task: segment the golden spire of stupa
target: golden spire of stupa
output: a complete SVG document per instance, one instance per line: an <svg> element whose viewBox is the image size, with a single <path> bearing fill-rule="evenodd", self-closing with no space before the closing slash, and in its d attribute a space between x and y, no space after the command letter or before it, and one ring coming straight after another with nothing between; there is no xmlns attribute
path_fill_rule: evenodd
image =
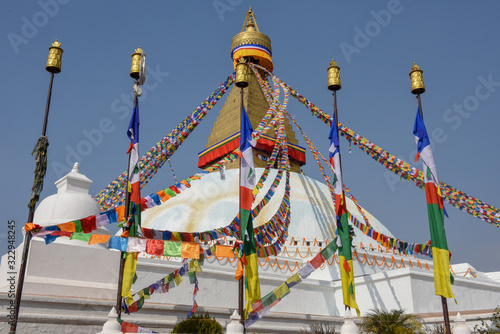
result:
<svg viewBox="0 0 500 334"><path fill-rule="evenodd" d="M273 64L271 58L272 54L271 41L268 36L260 32L257 24L253 10L250 8L246 15L241 31L233 37L231 44L231 56L236 67L237 60L242 57L251 58L255 62L265 67L272 72L273 68Z"/></svg>

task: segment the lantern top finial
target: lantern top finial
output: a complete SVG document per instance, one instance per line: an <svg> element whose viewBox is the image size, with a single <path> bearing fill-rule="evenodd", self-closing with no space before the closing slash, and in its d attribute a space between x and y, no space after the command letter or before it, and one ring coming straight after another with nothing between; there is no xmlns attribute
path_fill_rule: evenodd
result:
<svg viewBox="0 0 500 334"><path fill-rule="evenodd" d="M411 67L412 70L420 70L419 66L415 63L417 62L414 62L414 63Z"/></svg>
<svg viewBox="0 0 500 334"><path fill-rule="evenodd" d="M332 66L338 67L338 66L334 59L332 57L332 61L329 63L331 67Z"/></svg>
<svg viewBox="0 0 500 334"><path fill-rule="evenodd" d="M52 43L53 48L54 47L58 47L58 49L61 45L61 44L56 38L55 42Z"/></svg>

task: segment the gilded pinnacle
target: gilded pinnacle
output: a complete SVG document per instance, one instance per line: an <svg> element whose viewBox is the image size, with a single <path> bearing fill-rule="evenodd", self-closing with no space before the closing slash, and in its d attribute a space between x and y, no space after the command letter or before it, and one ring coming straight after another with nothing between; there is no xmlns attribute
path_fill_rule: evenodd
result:
<svg viewBox="0 0 500 334"><path fill-rule="evenodd" d="M56 39L54 43L52 43L52 46L55 47L60 47L61 45L61 43Z"/></svg>
<svg viewBox="0 0 500 334"><path fill-rule="evenodd" d="M423 79L423 72L415 62L414 61L414 65L411 67L412 69L409 75L411 79L411 92L416 95L417 95L421 94L425 92L425 87Z"/></svg>
<svg viewBox="0 0 500 334"><path fill-rule="evenodd" d="M333 58L332 57L332 61L328 64L330 64L330 66L334 66L338 67L337 63L335 62Z"/></svg>
<svg viewBox="0 0 500 334"><path fill-rule="evenodd" d="M247 13L240 32L234 36L231 42L231 56L235 69L240 57L247 57L248 60L257 63L271 71L273 71L271 41L269 37L259 31L258 25L253 10L250 8ZM255 48L256 45L260 47Z"/></svg>

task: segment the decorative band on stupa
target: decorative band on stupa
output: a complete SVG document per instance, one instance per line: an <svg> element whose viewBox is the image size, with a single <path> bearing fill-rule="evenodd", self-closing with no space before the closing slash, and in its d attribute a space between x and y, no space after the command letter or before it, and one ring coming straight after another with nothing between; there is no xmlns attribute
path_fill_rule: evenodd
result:
<svg viewBox="0 0 500 334"><path fill-rule="evenodd" d="M198 153L198 159L199 157L198 166L200 168L204 168L210 164L218 160L240 146L240 131L228 137L213 145ZM288 142L288 152L290 159L298 162L302 167L306 162L305 148ZM270 153L272 152L277 139L273 137L263 134L262 133L256 143L255 148Z"/></svg>
<svg viewBox="0 0 500 334"><path fill-rule="evenodd" d="M272 54L271 41L269 37L259 31L252 8L246 13L246 17L241 32L234 36L231 43L231 56L235 69L238 60L243 56L253 62L263 66L271 72L273 71Z"/></svg>

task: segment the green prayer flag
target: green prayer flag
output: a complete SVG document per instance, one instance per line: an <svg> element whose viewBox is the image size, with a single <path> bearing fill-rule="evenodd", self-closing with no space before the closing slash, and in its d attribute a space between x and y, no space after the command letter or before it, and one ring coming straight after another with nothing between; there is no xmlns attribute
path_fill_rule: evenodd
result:
<svg viewBox="0 0 500 334"><path fill-rule="evenodd" d="M144 302L144 297L142 297L137 301L137 306L139 311L143 306Z"/></svg>
<svg viewBox="0 0 500 334"><path fill-rule="evenodd" d="M269 293L261 299L263 305L266 307L270 305L276 301L278 300L278 298L274 292L275 291L272 291Z"/></svg>
<svg viewBox="0 0 500 334"><path fill-rule="evenodd" d="M182 243L180 242L165 242L164 245L164 256L176 257L180 257L181 255L181 251Z"/></svg>
<svg viewBox="0 0 500 334"><path fill-rule="evenodd" d="M188 272L190 283L190 284L194 284L195 283L196 273L197 272L192 271L194 272Z"/></svg>
<svg viewBox="0 0 500 334"><path fill-rule="evenodd" d="M75 221L72 222L75 224L75 232L83 232L83 231L80 220L77 220Z"/></svg>
<svg viewBox="0 0 500 334"><path fill-rule="evenodd" d="M85 242L89 242L91 237L91 234L82 233L78 232L73 232L70 238L70 240L80 240Z"/></svg>
<svg viewBox="0 0 500 334"><path fill-rule="evenodd" d="M172 197L174 197L178 194L176 192L169 188L165 188L167 189L164 189L164 192L168 195Z"/></svg>
<svg viewBox="0 0 500 334"><path fill-rule="evenodd" d="M321 252L321 254L325 260L329 259L330 257L334 255L337 249L336 240L337 236L333 241L328 244Z"/></svg>

